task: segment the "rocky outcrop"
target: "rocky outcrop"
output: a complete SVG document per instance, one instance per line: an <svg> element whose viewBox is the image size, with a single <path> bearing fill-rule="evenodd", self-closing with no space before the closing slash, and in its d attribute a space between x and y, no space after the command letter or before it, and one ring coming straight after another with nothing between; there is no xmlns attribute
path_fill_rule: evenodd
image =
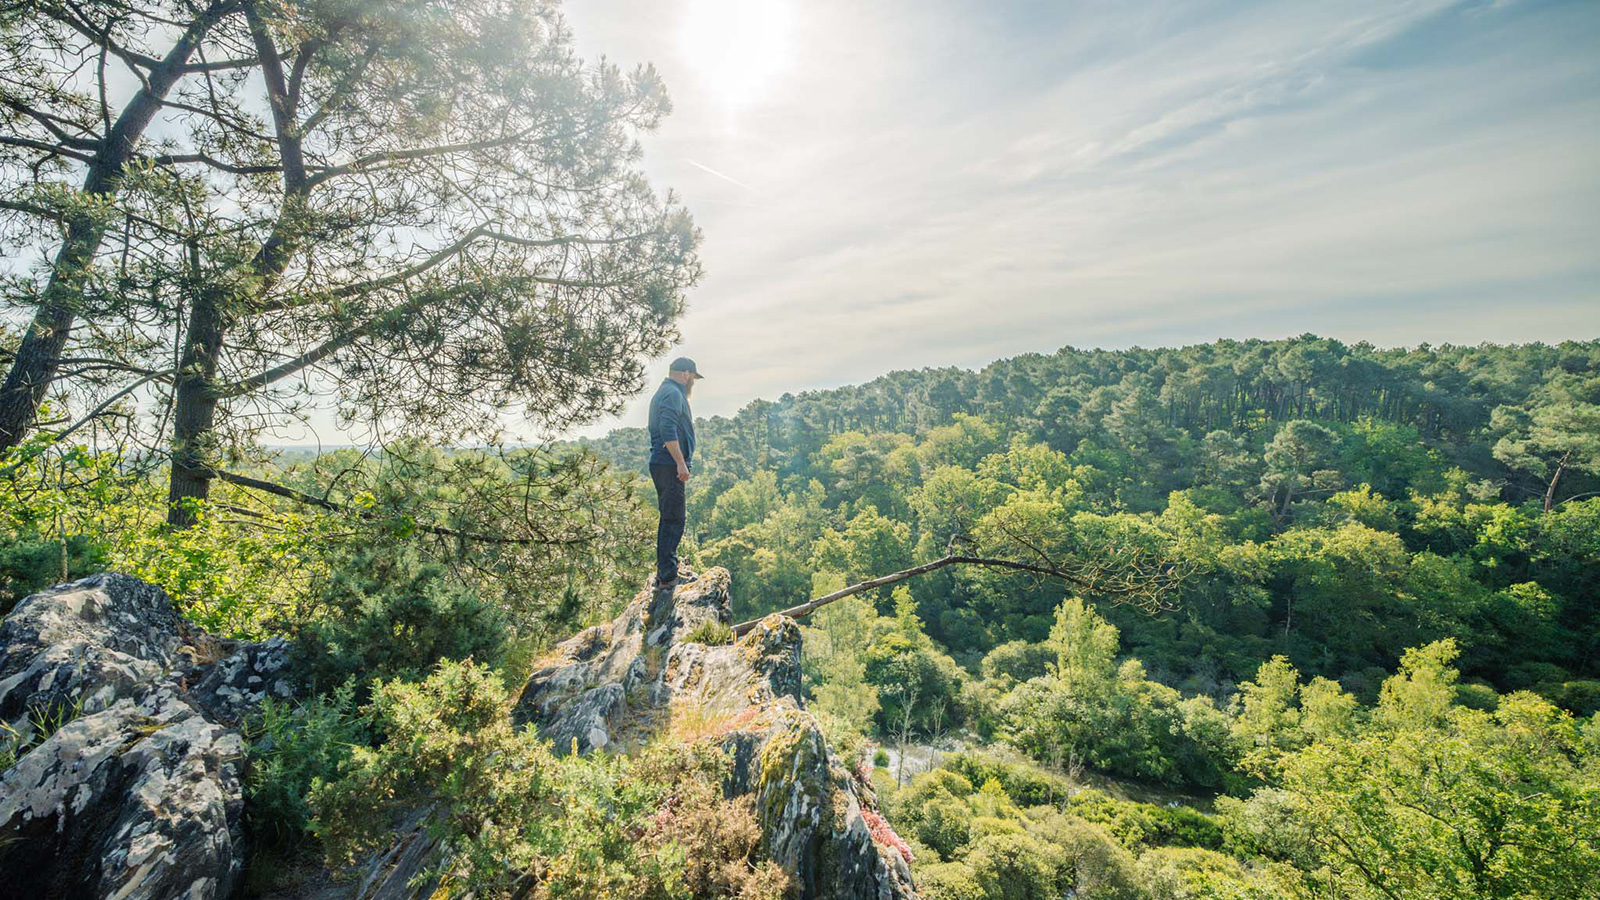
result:
<svg viewBox="0 0 1600 900"><path fill-rule="evenodd" d="M718 566L664 598L647 586L614 621L587 629L562 644L529 678L513 714L518 722L533 722L561 749L630 748L667 728L689 740L711 740L730 750L734 765L725 788L729 796L754 794L766 853L797 879L805 898L903 898L915 896L909 866L899 850L875 841L866 816L877 812L871 783L829 749L815 719L802 707L800 671L801 636L794 619L770 615L737 642L731 642L730 574ZM711 635L730 639L728 643L705 643Z"/></svg>
<svg viewBox="0 0 1600 900"><path fill-rule="evenodd" d="M0 624L0 718L30 749L0 776L0 871L8 897L227 898L243 865L241 769L246 748L234 725L266 696L289 697L292 687L284 672L289 649L282 640L248 643L221 640L189 628L160 589L125 575L101 574L26 597ZM39 725L56 728L48 737L34 732Z"/></svg>
<svg viewBox="0 0 1600 900"><path fill-rule="evenodd" d="M800 634L794 620L773 614L737 642L731 642L730 576L718 566L664 597L647 585L613 621L588 628L564 642L535 667L512 712L515 724L534 723L559 752L628 752L665 731L682 740L710 740L729 750L734 764L724 786L728 797L754 795L764 852L794 877L802 898L809 900L915 900L909 863L899 850L877 840L868 820L882 822L870 781L830 751L815 719L801 706ZM423 826L425 813L417 813L389 851L370 860L363 869L356 900L415 900L430 894L436 882L414 877L434 867L437 848Z"/></svg>
<svg viewBox="0 0 1600 900"><path fill-rule="evenodd" d="M132 578L107 573L27 597L0 625L0 720L20 735L27 750L0 778L0 895L11 897L180 898L211 900L230 896L244 861L241 781L245 747L235 725L268 696L289 697L288 646L280 640L248 644L221 640L188 628L161 590ZM664 732L686 741L710 741L729 750L734 764L724 786L728 796L752 796L763 833L762 851L794 876L803 898L898 900L915 896L907 859L868 823L881 823L870 781L833 753L801 701L800 630L792 619L771 615L736 643L732 641L728 572L717 567L665 597L647 585L615 620L584 631L559 645L529 678L511 715L519 723L534 723L562 752L627 751ZM439 851L423 808L398 825L396 843L355 872L351 892L363 900L399 900L432 892L416 875L430 869Z"/></svg>

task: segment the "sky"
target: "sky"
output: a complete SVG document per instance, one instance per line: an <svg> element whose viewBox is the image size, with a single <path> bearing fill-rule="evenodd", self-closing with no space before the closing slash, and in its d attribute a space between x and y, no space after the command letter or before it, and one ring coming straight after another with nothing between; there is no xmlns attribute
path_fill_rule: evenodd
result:
<svg viewBox="0 0 1600 900"><path fill-rule="evenodd" d="M568 433L598 436L619 425L643 425L649 396L672 356L691 355L706 375L692 399L697 416L730 415L754 398L862 382L894 369L955 365L976 369L1000 357L1062 348L1154 346L1308 333L1387 346L1600 337L1600 3L1523 0L1334 2L947 2L943 0L583 0L564 7L581 56L657 66L675 110L644 142L646 173L684 200L702 231L705 276L689 296L680 345L659 358L626 413Z"/></svg>

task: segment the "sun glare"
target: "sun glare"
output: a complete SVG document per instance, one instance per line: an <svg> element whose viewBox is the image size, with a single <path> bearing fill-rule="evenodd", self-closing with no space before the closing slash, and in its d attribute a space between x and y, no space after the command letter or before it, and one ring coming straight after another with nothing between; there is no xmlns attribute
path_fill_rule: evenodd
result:
<svg viewBox="0 0 1600 900"><path fill-rule="evenodd" d="M690 66L730 114L759 101L768 94L777 78L789 63L790 8L786 0L690 0L680 31L680 47Z"/></svg>

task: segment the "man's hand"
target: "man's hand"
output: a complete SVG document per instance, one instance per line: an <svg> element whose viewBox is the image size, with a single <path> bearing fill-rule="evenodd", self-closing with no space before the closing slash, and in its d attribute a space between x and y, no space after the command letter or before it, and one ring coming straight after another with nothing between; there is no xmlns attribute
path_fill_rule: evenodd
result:
<svg viewBox="0 0 1600 900"><path fill-rule="evenodd" d="M664 447L676 463L677 467L677 477L680 482L685 482L690 478L686 460L683 455L677 440L664 441Z"/></svg>

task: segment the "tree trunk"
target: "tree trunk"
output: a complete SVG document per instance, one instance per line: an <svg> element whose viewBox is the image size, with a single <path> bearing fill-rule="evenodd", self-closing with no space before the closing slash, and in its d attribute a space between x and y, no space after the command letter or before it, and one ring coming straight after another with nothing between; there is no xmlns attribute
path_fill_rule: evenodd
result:
<svg viewBox="0 0 1600 900"><path fill-rule="evenodd" d="M187 500L204 501L208 496L213 470L211 448L218 398L215 388L215 377L225 326L217 298L208 292L202 292L193 307L175 389L175 405L167 523L174 528L186 528L194 524L195 516Z"/></svg>
<svg viewBox="0 0 1600 900"><path fill-rule="evenodd" d="M0 386L0 453L17 445L33 426L40 403L53 380L76 317L76 302L104 235L103 229L88 216L74 217L52 267L51 275L33 320L24 335L4 384ZM141 89L122 111L86 173L83 192L98 195L112 193L135 147L207 31L232 9L234 0L214 3L192 22L159 65L155 66Z"/></svg>
<svg viewBox="0 0 1600 900"><path fill-rule="evenodd" d="M11 449L20 443L34 424L39 406L55 374L75 317L75 309L70 299L82 285L81 271L86 270L98 246L99 236L92 227L75 220L57 257L43 298L18 348L10 370L0 390L0 452ZM64 280L63 273L75 273Z"/></svg>
<svg viewBox="0 0 1600 900"><path fill-rule="evenodd" d="M1569 450L1558 462L1555 472L1548 486L1544 499L1543 512L1547 513L1551 511L1558 484L1571 453Z"/></svg>

